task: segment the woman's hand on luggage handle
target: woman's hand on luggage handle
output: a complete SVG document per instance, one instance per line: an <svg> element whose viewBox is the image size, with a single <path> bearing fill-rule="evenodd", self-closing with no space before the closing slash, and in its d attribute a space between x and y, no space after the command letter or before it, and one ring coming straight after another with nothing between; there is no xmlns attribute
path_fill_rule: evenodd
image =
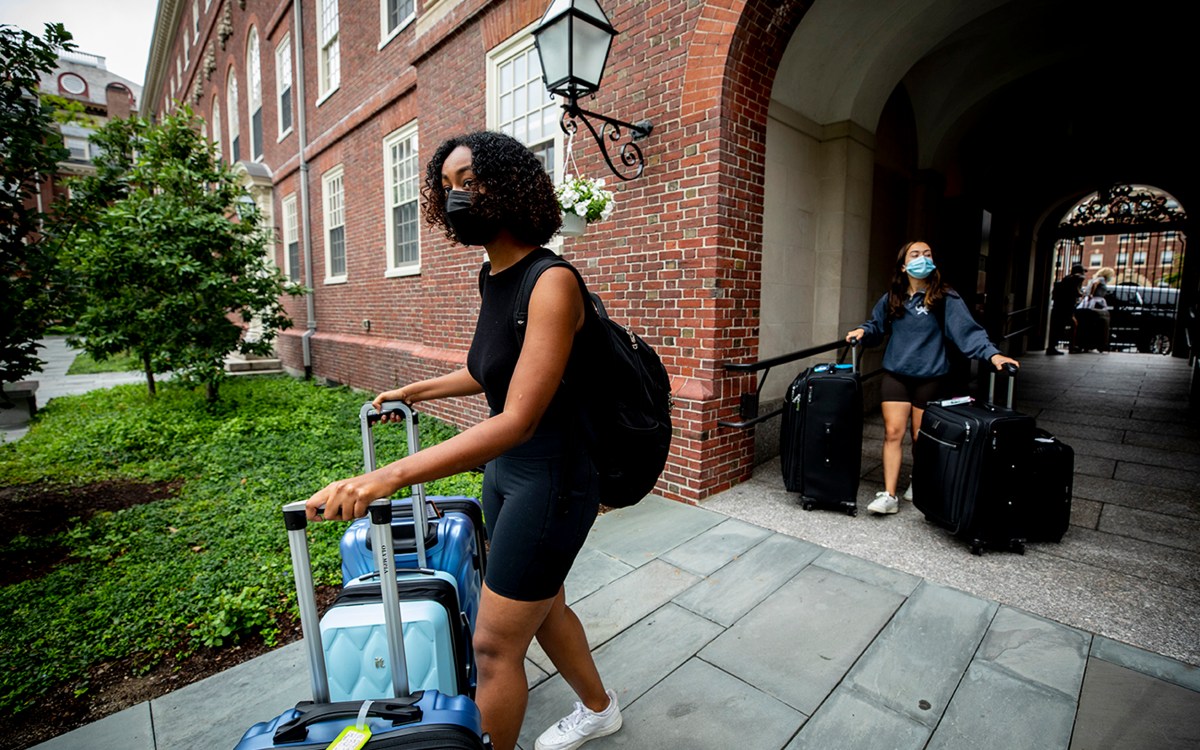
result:
<svg viewBox="0 0 1200 750"><path fill-rule="evenodd" d="M306 502L306 515L310 521L331 520L342 520L347 521L366 515L368 505L377 499L390 496L398 488L390 487L378 470L362 475L333 482L310 497Z"/></svg>
<svg viewBox="0 0 1200 750"><path fill-rule="evenodd" d="M846 334L845 339L848 343L855 343L856 340L861 341L865 334L864 329L860 327L851 331Z"/></svg>
<svg viewBox="0 0 1200 750"><path fill-rule="evenodd" d="M997 371L1003 369L1006 364L1010 364L1015 368L1019 368L1020 365L1018 361L998 353L990 357L990 361Z"/></svg>
<svg viewBox="0 0 1200 750"><path fill-rule="evenodd" d="M376 411L380 413L379 422L400 422L404 419L401 414L391 413L383 413L382 405L384 402L401 401L410 406L414 403L414 395L411 391L411 386L405 386L403 387L383 392L376 396L373 400L372 404Z"/></svg>

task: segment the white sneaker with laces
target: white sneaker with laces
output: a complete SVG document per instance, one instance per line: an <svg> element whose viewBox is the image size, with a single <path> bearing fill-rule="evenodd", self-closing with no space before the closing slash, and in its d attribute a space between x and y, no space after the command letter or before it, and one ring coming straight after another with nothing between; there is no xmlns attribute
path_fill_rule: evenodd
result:
<svg viewBox="0 0 1200 750"><path fill-rule="evenodd" d="M868 506L868 510L873 513L880 514L894 514L898 512L898 499L893 495L889 494L885 491L876 492L876 497Z"/></svg>
<svg viewBox="0 0 1200 750"><path fill-rule="evenodd" d="M590 740L613 734L622 727L622 719L616 695L612 690L607 690L610 702L605 710L598 713L590 710L580 702L576 702L573 711L544 732L536 741L535 750L574 750Z"/></svg>

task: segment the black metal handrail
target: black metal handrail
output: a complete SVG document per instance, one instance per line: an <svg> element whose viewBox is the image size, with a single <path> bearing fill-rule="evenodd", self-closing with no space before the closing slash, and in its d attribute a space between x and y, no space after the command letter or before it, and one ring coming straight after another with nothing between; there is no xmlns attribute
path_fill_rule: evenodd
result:
<svg viewBox="0 0 1200 750"><path fill-rule="evenodd" d="M762 371L754 393L742 393L739 414L743 419L737 422L725 420L718 420L718 426L742 429L761 423L782 414L783 407L764 415L758 415L759 397L771 368L844 347L856 353L855 360L857 366L857 348L860 342L857 340L850 344L843 339L752 363L725 363L725 371L746 373ZM878 374L883 370L876 370L863 378L864 380ZM844 352L839 360L844 359Z"/></svg>

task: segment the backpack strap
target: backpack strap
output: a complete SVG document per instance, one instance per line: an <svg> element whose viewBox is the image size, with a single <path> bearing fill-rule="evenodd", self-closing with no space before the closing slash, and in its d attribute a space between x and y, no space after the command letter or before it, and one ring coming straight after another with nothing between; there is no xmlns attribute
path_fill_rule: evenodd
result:
<svg viewBox="0 0 1200 750"><path fill-rule="evenodd" d="M529 314L528 310L533 290L541 274L552 267L561 266L570 269L575 276L585 299L589 297L598 305L598 299L588 291L577 269L568 262L557 256L538 259L526 269L516 297L513 314L513 329L519 345L523 345Z"/></svg>

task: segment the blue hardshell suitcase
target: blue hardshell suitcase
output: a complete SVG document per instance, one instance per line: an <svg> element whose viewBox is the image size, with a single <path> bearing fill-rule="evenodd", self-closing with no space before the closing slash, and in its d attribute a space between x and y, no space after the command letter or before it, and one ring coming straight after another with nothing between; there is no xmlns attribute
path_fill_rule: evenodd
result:
<svg viewBox="0 0 1200 750"><path fill-rule="evenodd" d="M380 611L383 616L386 664L398 667L389 671L391 698L331 702L325 650L319 625L306 533L305 503L291 503L284 508L301 616L301 625L309 663L313 701L304 701L269 721L255 724L245 734L234 750L265 750L276 748L314 749L329 747L345 733L361 733L368 727L372 736L362 747L372 750L403 748L410 750L458 749L465 750L491 750L490 738L484 733L478 708L466 695L446 695L436 690L410 692L408 658L405 648L402 596L389 546L382 541L390 534L391 502L379 499L370 506L379 578ZM364 580L351 587L360 589L375 585ZM445 577L431 576L447 585Z"/></svg>

